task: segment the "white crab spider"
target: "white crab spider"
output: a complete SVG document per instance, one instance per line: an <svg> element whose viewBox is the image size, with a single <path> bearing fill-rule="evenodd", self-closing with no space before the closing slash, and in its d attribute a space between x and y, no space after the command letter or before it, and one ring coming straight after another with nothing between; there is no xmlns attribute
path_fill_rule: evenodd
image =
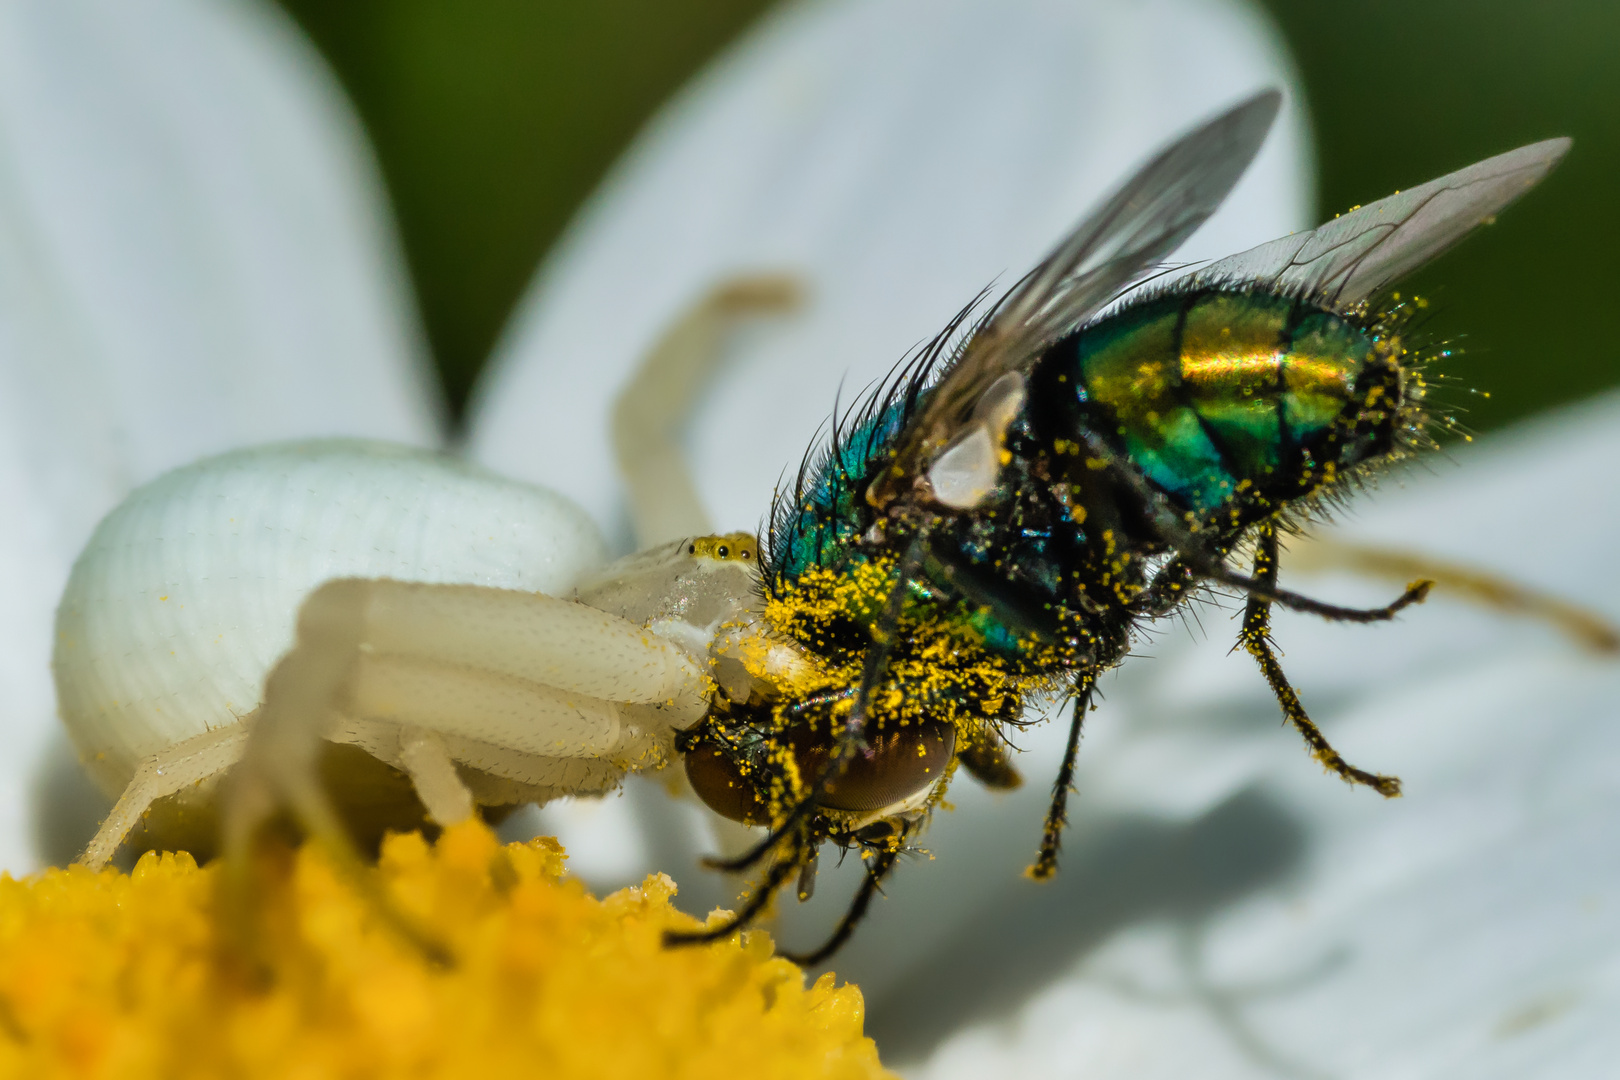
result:
<svg viewBox="0 0 1620 1080"><path fill-rule="evenodd" d="M261 805L239 795L254 820L287 799L308 819L325 813L316 770L320 742L362 750L329 753L326 765L344 771L332 787L350 815L380 826L463 821L479 806L505 806L612 789L627 772L658 768L670 759L673 733L703 717L717 680L742 693L744 680L786 672L799 662L758 630L755 556L751 536L688 538L708 530L673 439L727 324L740 313L783 308L795 299L791 281L760 276L722 285L666 334L618 405L615 436L642 538L682 537L604 568L604 544L584 514L560 496L442 456L378 443L332 440L240 450L179 469L136 491L103 521L75 565L58 612L54 668L62 717L92 776L118 802L79 861L103 866L144 816L158 839L206 849L214 831L213 802L220 777L240 762L259 784Z"/></svg>

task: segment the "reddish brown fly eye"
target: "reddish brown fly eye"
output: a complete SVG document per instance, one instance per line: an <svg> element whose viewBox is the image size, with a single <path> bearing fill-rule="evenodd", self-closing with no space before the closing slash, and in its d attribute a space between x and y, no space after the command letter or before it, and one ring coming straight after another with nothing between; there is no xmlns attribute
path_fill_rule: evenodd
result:
<svg viewBox="0 0 1620 1080"><path fill-rule="evenodd" d="M921 793L941 777L952 759L956 738L955 726L943 721L925 721L878 734L865 752L856 758L826 792L819 802L830 809L859 812L880 810ZM808 783L825 767L831 748L827 734L812 731L792 740L802 775Z"/></svg>
<svg viewBox="0 0 1620 1080"><path fill-rule="evenodd" d="M722 816L749 825L769 824L769 813L754 787L722 745L705 737L696 741L685 753L684 764L687 776L694 790L707 806Z"/></svg>

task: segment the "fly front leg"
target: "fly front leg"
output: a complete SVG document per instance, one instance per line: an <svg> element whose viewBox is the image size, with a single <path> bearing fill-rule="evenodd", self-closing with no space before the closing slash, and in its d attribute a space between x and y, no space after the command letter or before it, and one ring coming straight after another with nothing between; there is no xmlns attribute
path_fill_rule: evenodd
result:
<svg viewBox="0 0 1620 1080"><path fill-rule="evenodd" d="M882 882L890 874L898 859L901 850L896 847L883 849L874 854L866 865L866 872L861 885L835 930L821 946L807 953L780 952L781 956L803 967L811 967L827 959L846 943L865 915L873 898L881 889Z"/></svg>
<svg viewBox="0 0 1620 1080"><path fill-rule="evenodd" d="M809 836L809 822L800 822L797 826L790 852L771 864L762 881L739 909L716 924L699 931L666 930L663 937L664 943L671 946L705 944L723 939L753 923L765 910L789 879L799 873L809 860L815 858L817 842Z"/></svg>
<svg viewBox="0 0 1620 1080"><path fill-rule="evenodd" d="M618 464L627 486L638 546L645 548L674 539L707 534L714 532L693 483L680 442L697 398L723 357L725 338L745 317L790 312L802 302L803 285L792 275L763 273L737 277L718 284L665 331L618 395L612 414L612 437Z"/></svg>
<svg viewBox="0 0 1620 1080"><path fill-rule="evenodd" d="M1369 786L1386 797L1397 797L1402 793L1399 778L1368 772L1350 765L1329 743L1305 710L1282 670L1269 635L1270 599L1252 593L1247 600L1239 643L1258 663L1286 718L1301 733L1314 759L1349 783ZM1261 526L1257 540L1253 577L1265 587L1274 583L1277 575L1278 545L1275 524L1269 521Z"/></svg>

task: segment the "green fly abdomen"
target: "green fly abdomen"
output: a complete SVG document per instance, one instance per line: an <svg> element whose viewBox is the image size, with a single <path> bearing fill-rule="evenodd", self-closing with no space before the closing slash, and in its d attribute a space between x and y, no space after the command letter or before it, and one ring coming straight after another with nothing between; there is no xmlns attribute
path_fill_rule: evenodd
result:
<svg viewBox="0 0 1620 1080"><path fill-rule="evenodd" d="M1374 350L1367 333L1348 320L1304 302L1270 293L1212 289L1165 296L1135 304L1079 333L1070 354L1077 377L1077 395L1098 424L1151 481L1195 511L1208 513L1250 486L1270 487L1279 472L1291 476L1357 397L1357 383Z"/></svg>

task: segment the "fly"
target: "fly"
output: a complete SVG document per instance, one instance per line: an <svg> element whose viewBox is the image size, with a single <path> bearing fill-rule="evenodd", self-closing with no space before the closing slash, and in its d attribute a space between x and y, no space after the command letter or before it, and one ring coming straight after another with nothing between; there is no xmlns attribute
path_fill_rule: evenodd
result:
<svg viewBox="0 0 1620 1080"><path fill-rule="evenodd" d="M1122 662L1137 631L1215 585L1246 598L1239 638L1313 756L1348 782L1398 796L1399 780L1345 762L1309 718L1269 643L1269 614L1275 604L1338 621L1381 622L1423 599L1432 583L1419 579L1387 606L1362 610L1322 603L1277 583L1278 533L1302 527L1370 470L1432 445L1422 352L1407 334L1414 307L1387 294L1398 279L1438 255L1542 179L1570 148L1567 138L1522 147L1137 293L1111 310L1217 209L1261 147L1282 98L1268 89L1183 136L1138 171L987 311L973 303L872 396L833 425L830 443L777 499L760 561L765 623L808 660L796 677L717 699L703 721L677 738L693 788L718 813L771 831L741 856L712 864L733 871L770 862L760 885L732 917L700 933L670 933L672 943L716 940L753 921L792 877L807 895L820 846L828 841L862 855L867 875L833 935L798 962L820 962L845 942L959 766L992 788L1018 784L1003 734L1035 699L1072 703L1067 747L1029 874L1042 879L1055 872L1080 733L1098 676Z"/></svg>

